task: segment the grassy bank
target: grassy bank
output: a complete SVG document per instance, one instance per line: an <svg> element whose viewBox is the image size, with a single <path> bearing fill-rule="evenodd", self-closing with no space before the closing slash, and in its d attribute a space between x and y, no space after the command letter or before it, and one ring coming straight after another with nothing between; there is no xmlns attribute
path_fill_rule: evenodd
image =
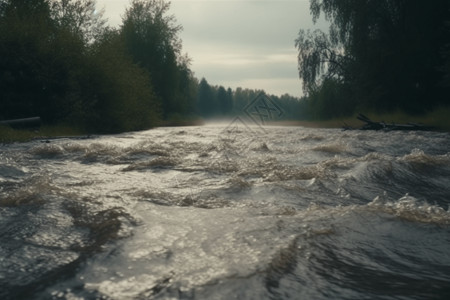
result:
<svg viewBox="0 0 450 300"><path fill-rule="evenodd" d="M173 114L170 116L165 120L160 121L159 127L164 127L169 126L167 127L178 126L195 126L202 125L204 124L204 120L199 117L194 115L188 116L183 116L179 114Z"/></svg>
<svg viewBox="0 0 450 300"><path fill-rule="evenodd" d="M413 123L433 127L437 130L450 132L450 108L441 108L420 116L411 115L401 112L379 114L368 112L363 114L370 118L372 121L379 122L383 121L388 124L392 123L401 124ZM292 126L301 126L313 128L342 128L346 126L357 129L363 126L364 122L360 121L356 118L357 114L350 117L327 120L313 121L283 121L270 123L273 125Z"/></svg>
<svg viewBox="0 0 450 300"><path fill-rule="evenodd" d="M442 108L421 116L413 116L401 112L380 114L372 113L363 113L375 122L383 121L387 123L395 123L399 124L416 123L434 127L438 130L450 132L450 108ZM85 135L88 133L67 126L43 126L35 130L19 129L15 129L5 126L0 126L0 143L23 142L38 138L43 139L64 136L71 136L75 137ZM286 121L272 122L271 125L292 126L301 126L313 128L340 128L347 126L357 129L361 127L365 124L357 119L355 114L354 116L345 118L319 121ZM202 125L203 121L197 117L187 118L178 117L173 117L166 121L161 122L160 126L183 126Z"/></svg>
<svg viewBox="0 0 450 300"><path fill-rule="evenodd" d="M76 137L85 136L89 134L73 127L57 125L55 126L41 126L40 128L30 129L14 129L8 126L0 126L0 143L24 142L36 139L48 139L58 137ZM204 123L202 119L195 117L182 118L181 116L175 116L167 120L161 121L158 125L158 127L171 126L188 126L203 125Z"/></svg>
<svg viewBox="0 0 450 300"><path fill-rule="evenodd" d="M5 126L0 126L0 143L23 142L29 141L33 139L40 138L44 139L53 137L62 136L79 136L85 134L77 129L65 126L43 126L38 129L33 130L25 129L15 129Z"/></svg>

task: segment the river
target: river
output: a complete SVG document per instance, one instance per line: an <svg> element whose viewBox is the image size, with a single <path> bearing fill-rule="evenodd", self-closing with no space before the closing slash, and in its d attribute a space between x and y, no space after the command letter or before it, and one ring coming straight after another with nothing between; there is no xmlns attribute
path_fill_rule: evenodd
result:
<svg viewBox="0 0 450 300"><path fill-rule="evenodd" d="M355 299L450 299L450 134L435 132L387 132L271 126L253 128L223 124L211 124L197 127L158 128L147 131L78 139L66 138L0 145L0 299Z"/></svg>

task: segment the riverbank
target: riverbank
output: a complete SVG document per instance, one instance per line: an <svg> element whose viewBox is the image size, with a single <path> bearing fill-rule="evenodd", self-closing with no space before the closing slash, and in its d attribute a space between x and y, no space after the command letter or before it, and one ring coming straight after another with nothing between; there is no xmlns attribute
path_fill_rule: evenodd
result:
<svg viewBox="0 0 450 300"><path fill-rule="evenodd" d="M8 126L0 126L0 143L26 142L35 139L41 139L43 140L61 137L70 137L79 138L86 137L92 134L99 134L94 132L86 132L76 128L68 126L55 125L53 126L42 126L38 128L26 129L15 129ZM179 118L172 118L160 122L157 127L166 127L189 126L197 126L205 124L202 119L190 117L185 119Z"/></svg>
<svg viewBox="0 0 450 300"><path fill-rule="evenodd" d="M372 120L378 122L384 122L387 124L406 124L411 123L416 124L420 124L431 127L436 128L436 131L445 131L450 132L450 118L448 117L450 114L450 108L442 108L420 116L411 115L401 112L379 114L367 112L365 115ZM269 123L270 125L287 126L301 126L311 128L344 128L359 129L365 124L357 119L357 114L350 117L327 120L303 121L299 120L279 121Z"/></svg>
<svg viewBox="0 0 450 300"><path fill-rule="evenodd" d="M43 126L37 129L14 129L10 127L6 126L0 126L0 143L24 142L29 141L33 139L43 139L61 136L73 137L77 137L82 136L87 134L75 128L66 126Z"/></svg>
<svg viewBox="0 0 450 300"><path fill-rule="evenodd" d="M72 127L66 126L43 126L38 129L33 130L21 129L14 129L7 126L0 126L0 143L25 142L34 139L48 139L56 137L77 137L90 135L88 133ZM443 108L431 112L422 116L414 116L399 112L395 113L375 114L377 113L363 113L373 121L383 121L388 124L394 123L399 124L406 124L410 123L421 124L435 128L438 131L443 131L450 132L450 108ZM303 120L291 120L270 122L269 125L286 126L299 126L311 128L348 128L357 129L362 127L364 123L358 120L355 115L350 117L328 120L305 121ZM160 123L158 127L195 126L203 125L204 121L198 118L191 118L187 119L177 118L171 118Z"/></svg>

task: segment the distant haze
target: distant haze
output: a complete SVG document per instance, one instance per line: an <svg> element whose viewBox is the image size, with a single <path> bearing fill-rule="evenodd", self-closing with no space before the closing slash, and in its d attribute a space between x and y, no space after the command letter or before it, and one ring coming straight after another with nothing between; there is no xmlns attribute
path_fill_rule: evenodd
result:
<svg viewBox="0 0 450 300"><path fill-rule="evenodd" d="M312 19L309 13L309 0L288 1L276 0L272 1L256 0L250 1L234 0L222 1L212 0L204 1L176 0L171 2L171 11L177 19L178 23L184 27L180 35L183 41L183 52L187 53L192 60L191 68L199 80L204 76L211 85L221 85L235 89L239 87L257 89L263 89L270 94L281 95L287 93L296 96L302 96L301 82L298 76L297 65L297 52L295 48L294 41L299 30L314 27ZM129 4L129 0L97 0L98 8L105 7L105 15L108 19L110 25L117 26L121 24L121 17ZM325 22L320 22L323 29Z"/></svg>

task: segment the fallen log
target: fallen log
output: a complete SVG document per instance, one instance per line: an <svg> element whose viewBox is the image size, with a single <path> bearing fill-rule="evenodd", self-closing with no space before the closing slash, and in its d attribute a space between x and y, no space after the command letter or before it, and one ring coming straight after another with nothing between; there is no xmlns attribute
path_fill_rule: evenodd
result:
<svg viewBox="0 0 450 300"><path fill-rule="evenodd" d="M385 131L398 130L415 130L426 131L435 130L436 128L430 126L426 126L422 124L413 123L401 124L392 123L388 124L383 121L379 122L375 122L370 119L366 116L360 113L359 115L358 113L357 119L361 121L367 123L360 128L362 130L381 130Z"/></svg>
<svg viewBox="0 0 450 300"><path fill-rule="evenodd" d="M31 118L27 118L8 120L0 121L0 125L4 125L9 126L15 128L19 128L36 127L40 127L41 123L41 121L40 117L29 117Z"/></svg>
<svg viewBox="0 0 450 300"><path fill-rule="evenodd" d="M358 113L357 119L366 123L361 129L364 130L378 130L383 129L386 127L384 122L375 122L371 120L366 116L360 113L359 115Z"/></svg>

